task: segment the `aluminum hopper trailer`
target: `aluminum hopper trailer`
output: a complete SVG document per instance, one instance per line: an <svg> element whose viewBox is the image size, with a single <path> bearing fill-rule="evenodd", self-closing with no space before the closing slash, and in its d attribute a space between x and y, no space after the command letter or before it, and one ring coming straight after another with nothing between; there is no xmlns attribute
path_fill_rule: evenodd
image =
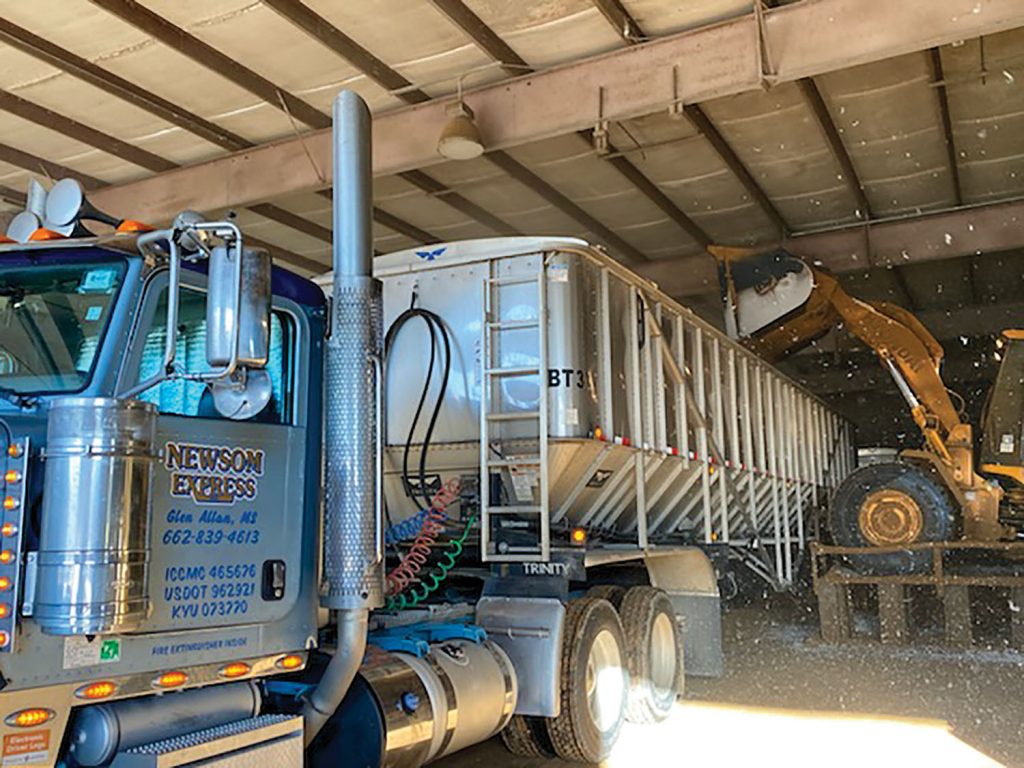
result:
<svg viewBox="0 0 1024 768"><path fill-rule="evenodd" d="M801 553L831 492L855 466L851 425L819 400L592 245L578 239L515 237L458 242L378 256L373 270L383 285L384 326L387 330L385 495L391 527L415 532L433 493L458 478L466 507L479 516L479 541L470 540L460 565L490 568L478 619L487 628L503 630L516 623L496 599L522 593L556 598L562 585L644 581L668 593L686 630L687 673L716 675L721 668L718 588L707 556L743 561L776 588L791 586ZM515 660L533 657L529 642L497 639ZM550 701L530 714L551 715ZM330 274L317 281L330 286Z"/></svg>

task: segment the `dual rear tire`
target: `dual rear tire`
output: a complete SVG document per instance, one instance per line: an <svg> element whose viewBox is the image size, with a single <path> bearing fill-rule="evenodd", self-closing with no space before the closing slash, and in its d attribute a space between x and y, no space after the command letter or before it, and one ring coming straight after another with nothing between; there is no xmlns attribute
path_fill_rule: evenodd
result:
<svg viewBox="0 0 1024 768"><path fill-rule="evenodd" d="M646 586L627 589L600 585L567 606L563 635L560 690L562 711L554 718L515 716L501 735L507 748L517 755L532 757L557 757L574 762L597 763L605 759L616 742L624 720L648 723L665 719L682 690L683 672L682 638L670 600L664 592Z"/></svg>

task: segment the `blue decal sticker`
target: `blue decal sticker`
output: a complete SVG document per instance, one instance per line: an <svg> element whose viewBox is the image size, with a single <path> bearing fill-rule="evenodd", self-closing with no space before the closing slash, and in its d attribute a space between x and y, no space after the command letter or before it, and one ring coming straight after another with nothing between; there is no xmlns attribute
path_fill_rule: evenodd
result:
<svg viewBox="0 0 1024 768"><path fill-rule="evenodd" d="M118 273L116 269L91 269L86 272L81 281L77 292L81 294L92 293L109 293L113 290Z"/></svg>
<svg viewBox="0 0 1024 768"><path fill-rule="evenodd" d="M447 249L445 246L437 249L428 251L415 251L416 255L420 258L427 261L433 261L444 253Z"/></svg>

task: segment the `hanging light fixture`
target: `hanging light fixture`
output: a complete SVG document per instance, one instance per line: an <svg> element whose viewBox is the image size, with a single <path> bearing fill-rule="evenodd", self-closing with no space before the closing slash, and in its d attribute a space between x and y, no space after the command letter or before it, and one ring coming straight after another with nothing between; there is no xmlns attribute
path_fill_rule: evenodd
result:
<svg viewBox="0 0 1024 768"><path fill-rule="evenodd" d="M449 118L441 133L437 147L439 155L452 160L466 160L478 157L484 152L484 145L472 110L463 100L463 81L469 73L465 73L457 79L457 100L445 108Z"/></svg>
<svg viewBox="0 0 1024 768"><path fill-rule="evenodd" d="M441 133L437 147L439 154L447 159L456 160L466 160L478 157L484 152L484 147L479 130L475 122L475 116L473 112L460 98L457 102L448 106L446 110L449 118Z"/></svg>

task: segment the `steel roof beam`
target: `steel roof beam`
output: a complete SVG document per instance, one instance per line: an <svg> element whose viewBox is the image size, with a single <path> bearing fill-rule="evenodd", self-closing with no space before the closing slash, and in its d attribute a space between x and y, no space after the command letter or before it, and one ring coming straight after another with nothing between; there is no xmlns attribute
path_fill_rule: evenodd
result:
<svg viewBox="0 0 1024 768"><path fill-rule="evenodd" d="M902 306L909 310L915 310L919 309L917 304L910 289L909 283L901 267L893 266L890 270L893 276L902 300Z"/></svg>
<svg viewBox="0 0 1024 768"><path fill-rule="evenodd" d="M488 227L501 235L518 235L523 234L514 227L475 203L466 198L455 190L451 189L422 171L414 170L398 174L402 179L415 186L429 195L440 200L469 217Z"/></svg>
<svg viewBox="0 0 1024 768"><path fill-rule="evenodd" d="M515 52L460 0L431 0L434 4L470 37L476 45L498 63L506 66L506 70L512 74L520 74L524 71L532 71L531 66ZM649 200L702 245L706 245L711 242L707 235L653 183L625 157L615 156L605 159ZM425 176L421 171L412 171L399 174L408 181L424 188L415 178ZM577 132L589 145L593 143L593 131L584 130ZM519 234L513 228L509 233L493 227L503 234ZM610 146L610 151L614 156L617 150Z"/></svg>
<svg viewBox="0 0 1024 768"><path fill-rule="evenodd" d="M685 114L698 130L707 140L724 163L771 220L783 236L789 231L789 227L775 206L757 183L745 165L705 112L697 104L685 104L683 108ZM594 3L627 44L636 44L646 37L638 24L618 0L593 0Z"/></svg>
<svg viewBox="0 0 1024 768"><path fill-rule="evenodd" d="M646 255L626 241L598 220L585 211L556 189L506 153L498 151L485 154L491 162L563 213L600 238L610 251L616 252L628 262L635 263L648 261Z"/></svg>
<svg viewBox="0 0 1024 768"><path fill-rule="evenodd" d="M956 204L962 205L963 201L957 154L954 136L949 102L940 50L936 47L929 49L929 57L932 71L933 83L937 98L940 111L943 134Z"/></svg>
<svg viewBox="0 0 1024 768"><path fill-rule="evenodd" d="M97 130L49 109L26 100L7 91L0 90L0 108L25 120L39 125L151 171L159 172L171 170L179 167L175 163L110 135Z"/></svg>
<svg viewBox="0 0 1024 768"><path fill-rule="evenodd" d="M446 16L468 36L476 45L504 68L507 73L514 77L533 69L496 33L460 0L431 0L434 6Z"/></svg>
<svg viewBox="0 0 1024 768"><path fill-rule="evenodd" d="M6 186L0 186L0 200L10 205L23 208L26 204L27 196L25 194Z"/></svg>
<svg viewBox="0 0 1024 768"><path fill-rule="evenodd" d="M176 163L61 115L0 89L0 108L29 121L105 152L154 171L164 171L180 167ZM46 161L5 145L0 145L0 160L4 160L34 172L45 171L47 175L60 177L69 176L77 179L88 189L102 190L106 185L104 181L74 171L56 163ZM258 214L331 243L330 231L272 204L266 203L249 206ZM133 211L131 205L123 208L111 208L110 211Z"/></svg>
<svg viewBox="0 0 1024 768"><path fill-rule="evenodd" d="M331 123L329 116L226 55L141 5L133 0L89 0L94 4L232 82L300 121L314 128L329 128Z"/></svg>
<svg viewBox="0 0 1024 768"><path fill-rule="evenodd" d="M801 78L797 84L805 100L815 117L834 158L839 165L847 185L854 197L858 206L858 217L866 220L872 217L871 207L852 160L844 144L821 93L812 78Z"/></svg>
<svg viewBox="0 0 1024 768"><path fill-rule="evenodd" d="M331 230L302 217L276 205L266 203L250 205L248 209L252 212L327 243L331 243L333 238Z"/></svg>
<svg viewBox="0 0 1024 768"><path fill-rule="evenodd" d="M157 96L5 20L0 19L0 39L13 46L192 133L230 150L253 147L253 143ZM157 171L175 168L176 164L70 120L61 118L54 124L45 122L53 113L10 94L7 100L0 91L0 105L24 118L55 129L85 143ZM98 188L106 185L100 180L5 145L0 145L0 160L56 178L71 177L79 179L86 188ZM325 242L333 242L330 230L276 205L267 203L249 205L249 210L261 216ZM302 4L288 0L267 0L277 10ZM393 222L400 222L406 230L425 234L393 216ZM292 253L288 258L294 263L300 263L304 258ZM276 252L291 254L275 245Z"/></svg>
<svg viewBox="0 0 1024 768"><path fill-rule="evenodd" d="M417 242L424 244L442 243L442 239L430 232L418 227L403 219L374 206L373 211L374 221L395 231ZM320 196L333 203L333 191L329 189L317 192Z"/></svg>
<svg viewBox="0 0 1024 768"><path fill-rule="evenodd" d="M46 63L188 131L222 148L233 151L254 146L251 142L132 83L0 17L0 40Z"/></svg>
<svg viewBox="0 0 1024 768"><path fill-rule="evenodd" d="M396 91L397 97L410 104L421 103L430 99L429 95L419 89L412 88L409 81L298 0L263 0L267 5L311 36L318 40L388 91ZM411 171L404 175L406 180L464 214L501 234L517 234L515 229L422 171ZM382 210L376 208L380 216L392 222L391 228L411 238L427 244L441 241L432 234ZM439 2L435 4L446 6L456 14L459 1ZM481 25L480 20L463 6L464 11ZM329 190L325 196L331 199Z"/></svg>
<svg viewBox="0 0 1024 768"><path fill-rule="evenodd" d="M862 271L868 266L886 268L938 260L1014 250L1024 247L1024 231L1012 222L1024 220L1024 199L1007 202L965 207L927 214L876 220L834 230L796 234L781 243L791 252L809 261L815 261L836 273ZM699 255L644 265L637 271L659 284L665 292L675 296L698 294L707 291L707 286L717 284L717 272L714 260L707 256Z"/></svg>
<svg viewBox="0 0 1024 768"><path fill-rule="evenodd" d="M721 134L703 110L697 104L686 104L683 108L686 116L711 145L720 158L739 181L749 195L769 218L783 236L790 231L788 224L727 141Z"/></svg>
<svg viewBox="0 0 1024 768"><path fill-rule="evenodd" d="M764 13L764 36L759 44L758 25L752 14L516 78L467 90L463 97L477 114L477 121L490 149L504 149L593 127L597 119L598 90L603 88L603 120L624 120L664 110L675 100L688 103L760 89L767 83L782 83L1024 25L1024 5L1017 0L991 0L978 6L971 0L944 0L945 11L937 12L935 0L820 0L810 3L794 3ZM162 221L185 207L207 210L259 202L280 195L322 188L330 171L330 131L322 130L127 184L103 193L105 203L121 196L135 205L146 204L141 213L151 220ZM435 140L447 118L444 98L374 116L374 174L388 175L441 162ZM765 74L759 65L763 44L771 51L775 71ZM679 74L677 89L673 91L673 70Z"/></svg>
<svg viewBox="0 0 1024 768"><path fill-rule="evenodd" d="M34 155L6 144L0 144L0 161L46 177L52 179L73 178L79 181L86 190L93 189L104 186L105 182L99 179L65 166Z"/></svg>
<svg viewBox="0 0 1024 768"><path fill-rule="evenodd" d="M288 263L315 274L319 274L328 270L331 265L301 255L249 235L245 235L244 239L247 244L264 249L271 253L273 260Z"/></svg>
<svg viewBox="0 0 1024 768"><path fill-rule="evenodd" d="M637 23L619 0L593 0L594 4L620 36L630 44L642 42L646 37Z"/></svg>
<svg viewBox="0 0 1024 768"><path fill-rule="evenodd" d="M426 245L443 242L441 238L406 221L378 207L373 207L373 214L374 221L411 239Z"/></svg>
<svg viewBox="0 0 1024 768"><path fill-rule="evenodd" d="M702 247L712 244L713 240L695 221L684 213L658 186L644 175L632 162L618 152L614 146L609 144L611 156L603 159L632 184L652 203Z"/></svg>
<svg viewBox="0 0 1024 768"><path fill-rule="evenodd" d="M430 100L430 96L420 89L402 90L411 88L412 83L322 17L298 0L262 0L263 4L269 7L293 24L343 58L387 91L401 91L397 96L408 103L419 103Z"/></svg>

